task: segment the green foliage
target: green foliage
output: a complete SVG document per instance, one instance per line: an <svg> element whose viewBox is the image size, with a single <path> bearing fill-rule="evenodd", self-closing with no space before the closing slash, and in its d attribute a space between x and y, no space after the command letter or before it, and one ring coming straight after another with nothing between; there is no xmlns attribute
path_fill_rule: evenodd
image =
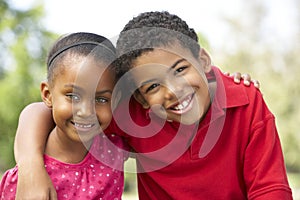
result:
<svg viewBox="0 0 300 200"><path fill-rule="evenodd" d="M211 49L210 44L209 46L209 42L205 36L201 33L197 33L198 39L200 41L198 41L201 47L202 48L206 49L208 51L212 50Z"/></svg>
<svg viewBox="0 0 300 200"><path fill-rule="evenodd" d="M13 8L8 1L0 0L0 11L1 15L0 32L0 115L0 170L14 165L13 148L13 143L19 115L22 109L31 102L36 101L40 101L39 84L46 70L44 62L50 42L53 41L54 35L46 30L41 23L44 11L42 6L38 5L28 10L23 11Z"/></svg>
<svg viewBox="0 0 300 200"><path fill-rule="evenodd" d="M261 84L261 90L264 96L265 101L270 109L274 114L276 118L277 127L283 148L287 170L291 172L300 172L300 162L299 158L300 148L300 136L298 127L300 120L300 109L299 105L300 95L300 84L299 80L300 68L299 46L296 42L300 40L299 28L295 33L293 38L288 38L289 41L294 41L292 46L288 46L280 45L280 41L273 41L275 44L269 42L265 35L262 23L267 10L266 8L260 8L261 4L257 2L248 1L244 4L249 9L254 8L250 16L244 13L246 21L239 19L227 19L228 26L231 30L229 39L234 39L218 49L214 49L213 55L217 55L219 65L224 70L232 72L239 72L251 74L252 78L259 80ZM257 16L257 8L260 12Z"/></svg>
<svg viewBox="0 0 300 200"><path fill-rule="evenodd" d="M218 48L211 47L204 35L198 34L201 45L211 53L215 64L221 67L223 71L249 73L255 79L259 80L261 84L261 90L268 105L271 110L275 115L278 129L283 146L284 153L288 170L296 172L300 170L300 159L298 159L300 151L300 136L298 126L300 119L300 108L298 104L300 97L300 82L297 77L300 73L300 67L299 47L287 48L280 48L264 43L265 36L262 32L264 27L261 23L266 13L267 9L260 6L258 1L245 1L245 5L247 9L253 7L253 12L249 13L242 13L246 16L242 18L227 19L228 27L231 31L227 44ZM44 10L42 5L37 5L27 10L18 10L12 7L8 0L0 0L0 123L0 171L12 166L14 164L13 153L13 142L19 115L22 109L31 102L40 100L39 87L39 83L45 76L46 69L45 62L47 52L56 35L46 30L42 23ZM289 41L295 40L295 45L299 39L299 31L296 38L289 38Z"/></svg>

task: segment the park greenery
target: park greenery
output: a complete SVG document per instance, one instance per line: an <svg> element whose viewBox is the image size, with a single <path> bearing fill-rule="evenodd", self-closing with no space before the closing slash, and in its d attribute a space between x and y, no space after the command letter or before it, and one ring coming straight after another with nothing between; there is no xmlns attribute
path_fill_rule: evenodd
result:
<svg viewBox="0 0 300 200"><path fill-rule="evenodd" d="M300 109L299 105L300 95L300 83L298 75L300 75L300 59L299 55L300 29L296 28L293 38L287 38L288 44L267 40L265 35L266 31L263 26L263 18L269 10L257 1L248 1L247 6L254 11L245 14L244 18L224 18L228 24L229 33L228 38L228 44L217 48L210 46L204 35L202 39L212 56L215 65L219 66L223 71L249 73L255 79L259 80L261 84L261 90L270 109L275 115L279 133L282 143L287 168L288 172L300 173L300 136L298 128L300 121ZM31 102L40 101L39 83L45 76L46 69L45 62L47 51L57 35L47 30L42 21L44 14L43 5L36 5L26 10L19 10L13 7L8 0L0 0L0 122L0 172L14 165L13 144L19 116L22 109ZM295 6L300 13L300 2L295 0ZM296 24L300 24L299 15Z"/></svg>

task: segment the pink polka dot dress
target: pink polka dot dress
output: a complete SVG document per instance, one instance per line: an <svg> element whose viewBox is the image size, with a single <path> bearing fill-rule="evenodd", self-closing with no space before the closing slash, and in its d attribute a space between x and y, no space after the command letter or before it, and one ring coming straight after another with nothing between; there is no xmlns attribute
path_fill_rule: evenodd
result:
<svg viewBox="0 0 300 200"><path fill-rule="evenodd" d="M80 163L76 164L63 163L47 155L44 156L46 170L47 170L57 192L58 199L61 200L65 199L96 200L116 200L121 199L124 185L124 176L123 172L124 160L127 159L128 154L122 150L123 146L122 140L118 137L114 135L110 135L110 140L107 140L107 137L102 134L100 136L96 136L89 152L86 156ZM0 187L0 200L11 200L15 199L18 169L17 166L14 168L9 170L3 175Z"/></svg>

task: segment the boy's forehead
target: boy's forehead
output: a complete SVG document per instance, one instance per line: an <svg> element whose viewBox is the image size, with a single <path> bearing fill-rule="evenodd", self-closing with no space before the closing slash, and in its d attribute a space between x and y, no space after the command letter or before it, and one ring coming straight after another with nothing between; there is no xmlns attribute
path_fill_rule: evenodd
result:
<svg viewBox="0 0 300 200"><path fill-rule="evenodd" d="M134 67L139 64L145 64L154 63L163 65L172 66L174 60L179 59L183 59L191 63L195 61L195 59L192 54L190 50L183 47L179 45L171 45L173 46L161 47L156 47L152 49L154 50L144 52L138 57L136 59L134 63Z"/></svg>

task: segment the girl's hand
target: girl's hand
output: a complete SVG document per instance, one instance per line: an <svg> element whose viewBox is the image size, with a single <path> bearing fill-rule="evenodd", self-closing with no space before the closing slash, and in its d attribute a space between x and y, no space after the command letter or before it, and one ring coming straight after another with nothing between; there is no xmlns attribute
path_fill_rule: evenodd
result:
<svg viewBox="0 0 300 200"><path fill-rule="evenodd" d="M57 196L56 191L48 174L45 168L44 169L44 164L43 160L39 161L38 160L30 161L29 162L28 160L23 163L20 162L18 165L18 178L16 198L18 200L28 200L26 199L35 200L57 200Z"/></svg>
<svg viewBox="0 0 300 200"><path fill-rule="evenodd" d="M255 87L259 89L260 88L260 84L258 80L251 80L251 78L250 74L241 74L240 72L236 72L231 75L229 72L224 72L224 74L228 76L233 77L235 83L240 83L242 78L244 85L249 86L250 86L251 82L253 83Z"/></svg>

